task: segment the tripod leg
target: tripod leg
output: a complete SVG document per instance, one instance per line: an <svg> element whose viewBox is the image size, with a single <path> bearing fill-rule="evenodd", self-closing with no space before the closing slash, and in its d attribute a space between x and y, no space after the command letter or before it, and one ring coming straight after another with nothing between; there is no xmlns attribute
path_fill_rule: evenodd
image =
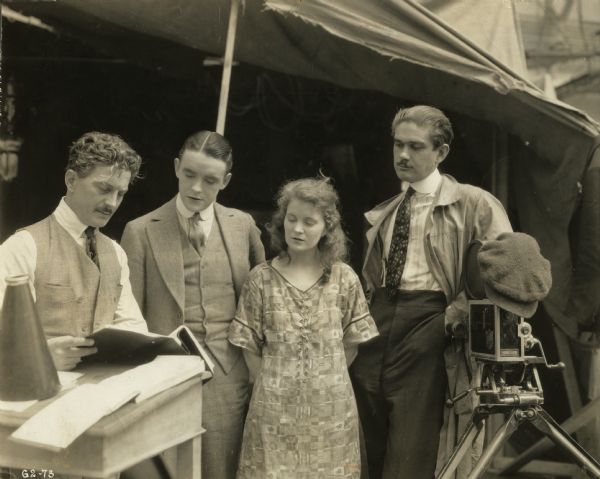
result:
<svg viewBox="0 0 600 479"><path fill-rule="evenodd" d="M508 465L500 471L500 475L505 475L514 474L526 464L532 460L540 456L554 446L554 444L547 435L531 446L526 450L510 461ZM600 410L600 397L596 398L574 414L559 426L568 434L572 434L582 426L588 423L593 419L597 417Z"/></svg>
<svg viewBox="0 0 600 479"><path fill-rule="evenodd" d="M497 431L493 438L485 449L482 455L477 462L468 477L468 479L479 479L483 474L491 461L503 444L518 427L519 422L516 416L516 410L513 410L505 422Z"/></svg>
<svg viewBox="0 0 600 479"><path fill-rule="evenodd" d="M577 463L587 471L591 472L596 478L600 478L600 464L580 445L565 431L554 420L544 409L538 408L536 417L532 420L532 424L573 457Z"/></svg>
<svg viewBox="0 0 600 479"><path fill-rule="evenodd" d="M471 448L474 441L480 433L485 423L485 419L480 417L476 419L474 414L469 423L469 424L447 462L437 475L435 479L449 479L453 478L454 472L462 460L466 452Z"/></svg>

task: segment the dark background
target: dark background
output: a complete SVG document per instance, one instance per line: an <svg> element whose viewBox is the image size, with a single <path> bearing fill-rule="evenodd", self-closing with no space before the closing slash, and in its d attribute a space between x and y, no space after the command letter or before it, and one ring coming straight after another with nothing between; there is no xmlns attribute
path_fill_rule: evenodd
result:
<svg viewBox="0 0 600 479"><path fill-rule="evenodd" d="M24 25L4 21L3 29L3 78L13 80L16 90L16 134L25 140L20 153L18 178L3 186L0 241L18 229L50 214L64 192L64 170L69 145L84 132L96 130L120 134L143 158L142 174L145 178L133 185L120 208L103 231L118 240L126 222L159 206L175 194L177 185L173 170L173 160L185 138L195 131L215 128L222 70L220 65L203 67L204 53L184 50L189 68L172 68L154 60L133 62L127 55L108 55L105 48L96 48L68 35L58 35ZM234 161L232 182L218 197L223 204L251 212L261 226L269 219L276 190L287 180L316 175L321 171L332 178L340 194L344 224L351 241L352 265L358 268L362 249L363 212L397 192L399 186L392 164L390 124L397 109L405 105L399 100L378 92L349 90L330 84L273 72L240 63L233 70L225 135L233 145ZM489 184L492 125L447 111L455 126L456 139L442 169L461 181L485 187ZM149 48L172 48L166 43L149 39Z"/></svg>

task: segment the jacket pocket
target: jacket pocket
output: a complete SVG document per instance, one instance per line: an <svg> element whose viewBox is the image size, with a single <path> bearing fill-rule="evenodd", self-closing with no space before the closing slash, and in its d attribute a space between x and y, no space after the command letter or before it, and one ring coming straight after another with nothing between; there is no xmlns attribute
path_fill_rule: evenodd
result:
<svg viewBox="0 0 600 479"><path fill-rule="evenodd" d="M60 304L63 303L68 303L73 301L77 301L77 297L72 287L70 286L58 285L47 283L42 286L42 291L36 291L36 296L38 297L41 295L45 296L49 302L52 302Z"/></svg>

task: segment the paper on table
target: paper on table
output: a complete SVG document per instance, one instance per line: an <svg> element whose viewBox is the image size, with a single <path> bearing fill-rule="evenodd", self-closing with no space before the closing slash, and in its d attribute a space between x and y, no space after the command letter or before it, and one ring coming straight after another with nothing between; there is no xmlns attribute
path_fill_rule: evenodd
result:
<svg viewBox="0 0 600 479"><path fill-rule="evenodd" d="M67 388L75 384L75 382L84 374L80 372L64 371L58 371L58 376L62 389Z"/></svg>
<svg viewBox="0 0 600 479"><path fill-rule="evenodd" d="M19 442L55 451L66 448L74 440L102 417L114 411L133 398L138 392L133 390L117 395L111 394L107 387L100 383L80 385L58 398L25 422L15 431L11 434L10 439Z"/></svg>
<svg viewBox="0 0 600 479"><path fill-rule="evenodd" d="M205 364L199 356L158 356L154 361L131 369L103 380L95 384L85 384L78 386L52 402L25 422L10 436L11 440L55 451L66 448L80 435L104 416L111 413L135 397L137 403L203 372Z"/></svg>
<svg viewBox="0 0 600 479"><path fill-rule="evenodd" d="M107 379L101 382L110 385L111 390L116 391L135 389L139 393L135 398L135 402L138 403L153 396L158 393L184 381L205 371L204 361L198 356L168 356L157 356L152 362L141 365Z"/></svg>
<svg viewBox="0 0 600 479"><path fill-rule="evenodd" d="M34 404L38 402L38 400L28 400L26 401L0 401L0 410L15 412L22 412L24 411ZM58 371L58 375L59 381L63 390L73 386L78 378L82 376L83 373L63 371Z"/></svg>
<svg viewBox="0 0 600 479"><path fill-rule="evenodd" d="M34 404L38 402L38 400L30 400L26 401L0 401L0 410L14 412L20 412L24 411L28 408Z"/></svg>
<svg viewBox="0 0 600 479"><path fill-rule="evenodd" d="M135 398L135 402L138 403L155 395L162 391L187 380L205 371L205 364L201 357L195 356L158 356L152 363L138 367L148 369L140 374L137 379L141 387L140 394ZM172 371L178 371L175 376Z"/></svg>

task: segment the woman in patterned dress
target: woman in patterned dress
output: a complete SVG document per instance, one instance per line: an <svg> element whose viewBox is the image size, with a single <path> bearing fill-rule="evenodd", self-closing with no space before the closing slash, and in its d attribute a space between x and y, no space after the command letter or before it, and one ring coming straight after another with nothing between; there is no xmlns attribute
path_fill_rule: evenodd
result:
<svg viewBox="0 0 600 479"><path fill-rule="evenodd" d="M347 368L356 355L357 345L378 335L358 278L351 268L342 261L346 254L346 238L341 228L337 194L327 179L303 179L288 183L281 189L277 201L278 208L270 226L272 247L279 253L276 258L253 269L242 291L236 316L230 327L229 340L244 349L244 356L255 383L244 431L242 448L237 479L277 479L360 478L358 418L354 396Z"/></svg>

